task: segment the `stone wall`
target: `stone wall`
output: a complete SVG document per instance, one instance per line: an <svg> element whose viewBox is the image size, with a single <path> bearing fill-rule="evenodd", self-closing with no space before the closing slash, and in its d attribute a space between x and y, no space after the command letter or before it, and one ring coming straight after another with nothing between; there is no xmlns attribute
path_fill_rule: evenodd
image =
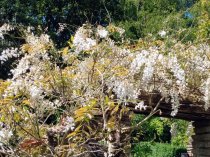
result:
<svg viewBox="0 0 210 157"><path fill-rule="evenodd" d="M193 123L194 129L195 134L192 137L192 151L193 157L210 157L210 121L204 120L202 121L196 121Z"/></svg>

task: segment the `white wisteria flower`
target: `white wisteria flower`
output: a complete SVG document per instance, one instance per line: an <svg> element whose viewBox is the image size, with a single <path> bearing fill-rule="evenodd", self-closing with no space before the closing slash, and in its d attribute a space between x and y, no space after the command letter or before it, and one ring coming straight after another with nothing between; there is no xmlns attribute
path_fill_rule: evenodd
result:
<svg viewBox="0 0 210 157"><path fill-rule="evenodd" d="M33 100L40 99L40 97L43 91L39 88L36 86L32 85L29 89L29 91L30 95Z"/></svg>
<svg viewBox="0 0 210 157"><path fill-rule="evenodd" d="M13 135L13 133L10 129L5 127L6 128L0 128L0 145L7 144L8 144L9 140Z"/></svg>
<svg viewBox="0 0 210 157"><path fill-rule="evenodd" d="M209 77L206 82L205 84L204 91L205 94L204 95L205 106L204 107L206 111L210 106L210 77Z"/></svg>
<svg viewBox="0 0 210 157"><path fill-rule="evenodd" d="M148 106L146 105L144 105L144 101L142 101L138 103L135 107L135 109L144 110L146 110Z"/></svg>
<svg viewBox="0 0 210 157"><path fill-rule="evenodd" d="M97 32L101 39L102 38L106 38L108 34L108 31L104 28L98 27Z"/></svg>
<svg viewBox="0 0 210 157"><path fill-rule="evenodd" d="M78 53L82 51L87 51L91 49L92 47L96 45L96 40L91 38L89 34L93 33L92 32L92 31L88 29L84 29L83 27L80 27L77 31L75 35L73 40L73 44L76 49L76 51L74 52Z"/></svg>
<svg viewBox="0 0 210 157"><path fill-rule="evenodd" d="M170 95L171 97L171 103L172 109L171 116L173 117L177 115L179 107L180 107L179 98L178 93L176 91L172 90Z"/></svg>
<svg viewBox="0 0 210 157"><path fill-rule="evenodd" d="M173 74L177 79L177 81L178 79L177 84L183 86L184 88L186 83L185 80L185 72L181 67L178 61L176 56L175 56L171 58L170 57L168 64L169 62L168 67L170 67L172 72L173 72Z"/></svg>
<svg viewBox="0 0 210 157"><path fill-rule="evenodd" d="M0 38L3 39L4 39L4 34L7 32L14 30L14 27L11 25L6 23L4 24L0 27Z"/></svg>
<svg viewBox="0 0 210 157"><path fill-rule="evenodd" d="M114 78L112 79L113 81L108 83L107 81L107 86L111 89L113 89L113 92L116 93L117 97L121 100L132 99L136 99L138 96L138 92L134 85L134 84L131 83L127 80L121 81L123 80L114 80Z"/></svg>
<svg viewBox="0 0 210 157"><path fill-rule="evenodd" d="M16 58L20 56L22 52L20 50L19 52L17 48L8 48L4 50L3 50L0 55L0 63L2 64L11 58L14 58L12 57Z"/></svg>
<svg viewBox="0 0 210 157"><path fill-rule="evenodd" d="M162 30L159 32L158 33L161 37L165 37L167 33L165 32L167 31Z"/></svg>

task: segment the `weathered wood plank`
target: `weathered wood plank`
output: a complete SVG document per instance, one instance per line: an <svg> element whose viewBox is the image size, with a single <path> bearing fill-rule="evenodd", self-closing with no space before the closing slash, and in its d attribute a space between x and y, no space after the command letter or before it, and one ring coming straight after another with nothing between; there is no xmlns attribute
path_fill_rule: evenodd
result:
<svg viewBox="0 0 210 157"><path fill-rule="evenodd" d="M198 149L197 150L197 156L200 157L201 155L204 156L210 156L210 149L206 149L200 148Z"/></svg>
<svg viewBox="0 0 210 157"><path fill-rule="evenodd" d="M196 126L194 130L196 134L210 134L210 126L201 127L197 126L197 128Z"/></svg>
<svg viewBox="0 0 210 157"><path fill-rule="evenodd" d="M210 151L210 139L208 143L208 140L207 142L205 141L203 142L197 141L193 143L193 147L200 148L208 148Z"/></svg>
<svg viewBox="0 0 210 157"><path fill-rule="evenodd" d="M197 120L199 121L195 121L193 124L194 126L199 128L204 127L210 126L210 120Z"/></svg>
<svg viewBox="0 0 210 157"><path fill-rule="evenodd" d="M210 141L210 134L203 134L199 135L193 135L193 137L192 137L194 141L194 142L198 142L198 141L202 142L203 141Z"/></svg>
<svg viewBox="0 0 210 157"><path fill-rule="evenodd" d="M210 109L209 109L206 111L203 106L204 106L205 103L201 101L195 101L185 100L183 97L183 100L180 100L180 104L178 114L174 117L172 118L178 118L188 120L195 120L193 121L202 120L209 120L210 122ZM145 103L145 105L149 106L147 110L143 111L137 110L135 110L135 104L129 103L128 107L130 107L135 113L139 113L148 114L151 112L151 108L154 108L161 98L161 97L160 93L156 92L148 94L149 93L143 93L142 91L142 95L139 98L139 99L144 101ZM172 110L171 103L167 103L163 100L160 104L158 109L161 109L162 113L162 115L157 114L158 116L169 117L173 117L170 115Z"/></svg>

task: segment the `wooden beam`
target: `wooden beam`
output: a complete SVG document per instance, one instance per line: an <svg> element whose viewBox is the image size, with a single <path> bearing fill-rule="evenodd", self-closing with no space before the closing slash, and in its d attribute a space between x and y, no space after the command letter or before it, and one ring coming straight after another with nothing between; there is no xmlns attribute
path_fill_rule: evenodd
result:
<svg viewBox="0 0 210 157"><path fill-rule="evenodd" d="M175 118L193 121L208 120L210 120L210 109L209 109L206 111L203 106L204 106L204 102L202 101L191 101L188 99L181 99L180 104L178 108L178 113L174 117L170 115L173 110L170 101L168 103L164 101L160 103L159 107L157 108L162 112L158 112L154 115L158 116L171 118ZM161 97L160 93L155 92L150 94L146 93L147 94L143 93L139 98L139 99L144 101L145 105L147 105L148 106L146 110L141 110L135 109L135 104L129 103L128 106L134 113L143 114L149 114L152 110L157 104Z"/></svg>

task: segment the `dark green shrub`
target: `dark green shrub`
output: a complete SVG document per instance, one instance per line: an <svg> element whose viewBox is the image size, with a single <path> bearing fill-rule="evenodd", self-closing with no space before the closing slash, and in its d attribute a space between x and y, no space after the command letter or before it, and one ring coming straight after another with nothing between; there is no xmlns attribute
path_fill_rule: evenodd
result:
<svg viewBox="0 0 210 157"><path fill-rule="evenodd" d="M167 143L158 143L146 142L142 142L140 143L134 144L132 149L132 153L133 157L180 157L181 153L186 153L186 149L182 147L175 146Z"/></svg>

